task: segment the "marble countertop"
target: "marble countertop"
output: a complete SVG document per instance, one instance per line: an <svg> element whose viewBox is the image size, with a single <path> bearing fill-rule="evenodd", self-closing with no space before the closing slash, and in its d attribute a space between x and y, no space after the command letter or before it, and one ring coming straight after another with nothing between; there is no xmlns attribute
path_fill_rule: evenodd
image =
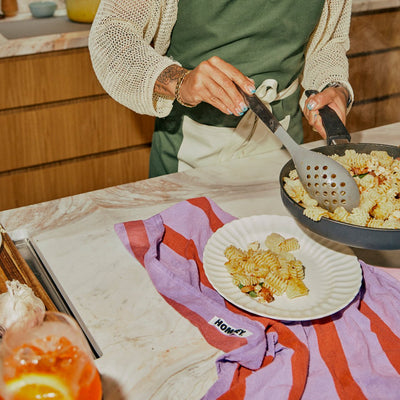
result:
<svg viewBox="0 0 400 400"><path fill-rule="evenodd" d="M88 43L88 36L90 28L90 24L88 24L88 29L83 31L75 32L59 33L48 35L23 38L9 40L1 34L1 24L6 21L19 21L32 18L27 5L30 2L26 0L19 0L19 13L17 16L0 20L0 58L33 54L51 51L63 50L82 47L86 47ZM400 0L353 0L353 12L360 12L400 7ZM63 0L58 0L58 8L54 16L65 16L66 12Z"/></svg>
<svg viewBox="0 0 400 400"><path fill-rule="evenodd" d="M29 237L42 253L104 354L96 362L104 381L104 400L131 400L200 399L217 378L215 360L221 353L206 342L197 329L167 304L154 288L144 268L125 249L114 231L114 223L147 218L182 200L205 195L215 201L221 208L237 217L264 214L290 215L280 200L278 177L282 167L290 157L283 149L257 159L243 159L213 167L202 168L118 186L39 204L0 212L0 221L13 239ZM353 142L383 143L400 145L400 123L353 134ZM400 278L400 268L399 251L371 252L359 250L358 256L371 264L389 267L387 271ZM323 141L306 144L310 148L324 145Z"/></svg>
<svg viewBox="0 0 400 400"><path fill-rule="evenodd" d="M62 33L47 34L42 36L36 36L12 39L7 39L1 32L2 23L29 21L33 19L32 15L28 12L20 12L17 16L0 20L0 58L28 55L46 52L71 49L76 48L87 47L88 43L88 37L91 25L80 23L79 30ZM55 11L54 17L60 17L67 18L67 13L65 8L61 7ZM47 22L41 19L40 23Z"/></svg>

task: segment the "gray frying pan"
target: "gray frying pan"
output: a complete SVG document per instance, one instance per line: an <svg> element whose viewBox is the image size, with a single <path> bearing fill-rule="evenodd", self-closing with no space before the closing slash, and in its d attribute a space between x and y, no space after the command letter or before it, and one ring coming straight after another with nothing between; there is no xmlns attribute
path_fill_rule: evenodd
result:
<svg viewBox="0 0 400 400"><path fill-rule="evenodd" d="M329 219L324 217L319 221L314 221L302 214L304 209L285 192L283 178L288 176L290 171L294 169L294 165L293 160L289 160L282 169L279 177L281 198L285 206L292 215L299 223L313 232L327 238L347 245L352 247L376 250L396 250L400 249L400 230L393 229L371 228L354 225ZM353 149L358 153L369 153L374 150L385 151L391 156L395 158L400 157L400 147L391 145L381 144L362 143L354 144L350 143L350 136L338 117L334 111L328 107L324 107L320 112L325 129L327 133L327 145L312 150L329 156L334 154L343 155L347 149Z"/></svg>
<svg viewBox="0 0 400 400"><path fill-rule="evenodd" d="M354 225L332 220L324 217L319 221L314 221L302 214L304 209L289 196L284 189L284 182L283 178L288 176L290 171L295 168L292 159L285 164L280 173L280 191L282 200L286 208L299 223L313 232L332 240L354 247L375 250L396 250L400 249L400 230L391 229L371 228ZM353 149L359 153L369 153L374 150L385 151L392 157L400 157L400 148L392 145L363 143L352 144L352 143L323 146L312 150L328 155L338 154L343 156L347 149Z"/></svg>

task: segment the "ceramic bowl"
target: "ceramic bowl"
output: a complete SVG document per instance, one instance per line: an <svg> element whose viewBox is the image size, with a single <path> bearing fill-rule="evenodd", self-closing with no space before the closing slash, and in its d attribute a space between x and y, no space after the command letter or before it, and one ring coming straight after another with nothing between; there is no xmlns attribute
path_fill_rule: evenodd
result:
<svg viewBox="0 0 400 400"><path fill-rule="evenodd" d="M41 18L52 17L57 7L56 3L52 1L37 1L39 2L35 2L29 3L29 7L33 17L37 18Z"/></svg>

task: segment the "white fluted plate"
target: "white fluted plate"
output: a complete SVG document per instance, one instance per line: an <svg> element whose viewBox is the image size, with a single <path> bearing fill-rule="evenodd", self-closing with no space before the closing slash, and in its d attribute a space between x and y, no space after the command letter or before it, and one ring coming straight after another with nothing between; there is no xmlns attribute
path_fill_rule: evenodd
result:
<svg viewBox="0 0 400 400"><path fill-rule="evenodd" d="M300 321L316 319L331 315L347 306L357 294L360 288L362 280L362 271L358 259L348 247L341 244L329 241L311 233L310 235L304 233L292 218L284 216L270 215L259 215L238 219L226 224L215 232L210 238L205 247L203 255L203 261L205 272L210 282L219 293L228 301L240 308L258 315L285 321ZM305 277L304 282L309 289L309 295L292 299L287 298L285 294L281 296L275 296L275 300L270 303L260 303L244 293L232 283L232 278L224 264L227 260L224 254L226 247L232 245L246 250L249 243L258 240L263 246L266 236L273 232L278 233L286 238L293 237L297 238L300 244L300 249L293 252L294 256L302 262L305 267Z"/></svg>

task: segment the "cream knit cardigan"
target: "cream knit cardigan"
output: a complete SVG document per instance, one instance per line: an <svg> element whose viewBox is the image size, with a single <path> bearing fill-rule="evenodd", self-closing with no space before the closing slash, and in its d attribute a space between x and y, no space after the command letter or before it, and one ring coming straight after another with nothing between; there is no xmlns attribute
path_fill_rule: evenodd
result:
<svg viewBox="0 0 400 400"><path fill-rule="evenodd" d="M169 47L171 33L177 17L178 0L102 0L90 31L89 40L89 49L93 67L99 81L107 92L118 102L138 113L161 117L168 115L172 108L173 101L154 94L153 90L156 81L161 72L170 65L179 63L164 55ZM346 86L353 99L353 92L348 80L348 62L346 54L349 48L349 31L351 15L351 0L326 0L320 20L313 34L307 48L304 71L300 78L303 88L320 90L332 82L339 82ZM305 95L299 103L303 107Z"/></svg>

